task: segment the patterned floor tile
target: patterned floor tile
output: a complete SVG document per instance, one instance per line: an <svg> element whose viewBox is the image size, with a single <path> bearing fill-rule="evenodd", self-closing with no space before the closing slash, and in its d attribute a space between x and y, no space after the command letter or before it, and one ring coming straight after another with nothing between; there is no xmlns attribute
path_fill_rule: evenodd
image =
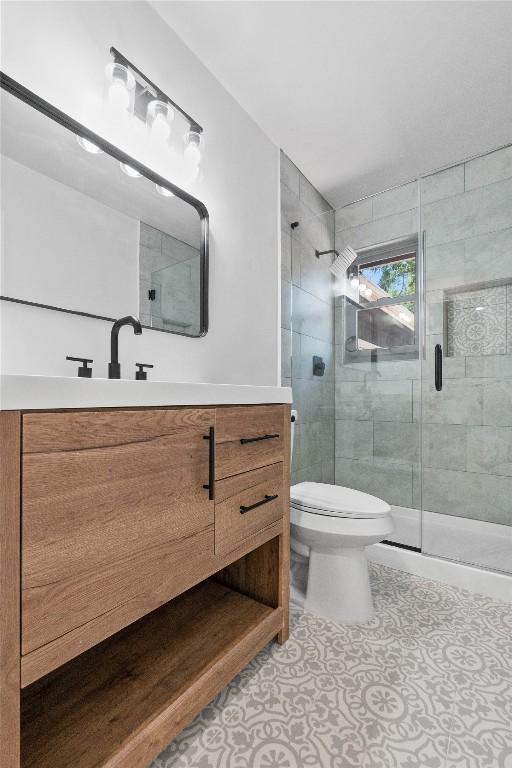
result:
<svg viewBox="0 0 512 768"><path fill-rule="evenodd" d="M283 646L270 644L249 664L153 763L151 768L361 768L512 768L512 606L385 567L370 565L370 571L376 615L364 625L342 626L292 606L290 640Z"/></svg>

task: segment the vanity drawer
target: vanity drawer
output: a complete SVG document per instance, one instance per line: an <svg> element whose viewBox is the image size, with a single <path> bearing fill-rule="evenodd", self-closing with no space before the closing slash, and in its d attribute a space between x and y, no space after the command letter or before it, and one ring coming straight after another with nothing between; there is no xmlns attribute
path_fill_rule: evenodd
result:
<svg viewBox="0 0 512 768"><path fill-rule="evenodd" d="M221 555L231 552L247 539L283 518L284 506L287 502L288 496L284 492L284 464L281 462L222 480L216 484L215 526L215 554Z"/></svg>
<svg viewBox="0 0 512 768"><path fill-rule="evenodd" d="M278 462L283 461L285 440L284 429L291 429L285 418L285 411L282 406L244 406L244 407L217 408L216 429L216 479L220 479Z"/></svg>

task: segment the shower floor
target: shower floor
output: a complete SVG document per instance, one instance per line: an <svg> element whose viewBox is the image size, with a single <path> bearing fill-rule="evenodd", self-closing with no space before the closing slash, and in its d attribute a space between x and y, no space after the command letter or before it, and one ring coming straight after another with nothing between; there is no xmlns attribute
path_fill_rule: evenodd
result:
<svg viewBox="0 0 512 768"><path fill-rule="evenodd" d="M283 647L271 643L193 722L150 768L341 768L512 768L512 605L381 566L370 565L376 612L375 619L364 625L344 627L292 607L290 641Z"/></svg>

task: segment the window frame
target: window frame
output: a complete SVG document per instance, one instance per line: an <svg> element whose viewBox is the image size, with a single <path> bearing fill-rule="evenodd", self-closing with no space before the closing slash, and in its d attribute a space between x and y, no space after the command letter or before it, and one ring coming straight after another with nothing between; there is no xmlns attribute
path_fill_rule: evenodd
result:
<svg viewBox="0 0 512 768"><path fill-rule="evenodd" d="M399 261L413 257L415 261L416 289L414 293L401 296L380 298L375 301L365 300L364 304L354 300L347 296L346 300L345 313L349 304L356 310L356 327L355 340L359 341L358 328L358 320L359 312L372 309L377 309L388 306L399 306L405 304L414 304L414 315L415 319L414 334L414 344L371 349L349 349L347 337L344 346L344 358L346 362L359 362L384 358L417 359L419 347L419 296L418 292L419 274L419 244L417 235L412 235L400 239L360 249L356 249L357 257L347 271L347 280L355 275L359 278L361 269L374 267Z"/></svg>

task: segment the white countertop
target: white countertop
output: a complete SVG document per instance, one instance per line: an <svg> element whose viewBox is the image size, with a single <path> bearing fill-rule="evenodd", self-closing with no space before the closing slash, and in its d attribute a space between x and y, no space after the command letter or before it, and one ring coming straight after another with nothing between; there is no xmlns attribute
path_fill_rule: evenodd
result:
<svg viewBox="0 0 512 768"><path fill-rule="evenodd" d="M19 375L0 375L0 410L44 410L49 409L158 406L238 405L251 404L292 403L292 390L288 387L155 381L116 380Z"/></svg>

